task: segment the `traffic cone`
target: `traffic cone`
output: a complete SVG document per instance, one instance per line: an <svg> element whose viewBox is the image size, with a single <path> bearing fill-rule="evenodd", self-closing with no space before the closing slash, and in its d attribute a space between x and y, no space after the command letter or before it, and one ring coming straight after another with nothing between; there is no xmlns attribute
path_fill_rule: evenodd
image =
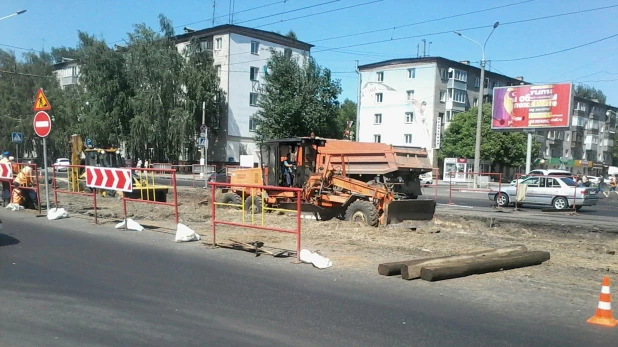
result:
<svg viewBox="0 0 618 347"><path fill-rule="evenodd" d="M599 325L607 327L614 327L618 324L616 320L613 318L611 308L610 283L609 277L605 276L603 280L602 285L601 293L599 299L598 307L594 316L587 320L588 323L593 324Z"/></svg>

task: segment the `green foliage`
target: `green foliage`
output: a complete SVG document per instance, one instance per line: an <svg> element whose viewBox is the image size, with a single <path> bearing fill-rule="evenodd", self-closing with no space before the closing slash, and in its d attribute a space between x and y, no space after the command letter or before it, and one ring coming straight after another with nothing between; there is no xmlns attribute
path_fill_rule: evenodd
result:
<svg viewBox="0 0 618 347"><path fill-rule="evenodd" d="M351 136L351 140L355 140L355 129L357 109L357 104L353 101L346 98L343 103L340 104L339 111L337 119L338 122L339 134L337 138L343 138L345 132L347 128L347 122L350 121L354 122L352 125L350 132Z"/></svg>
<svg viewBox="0 0 618 347"><path fill-rule="evenodd" d="M505 132L493 131L491 128L491 105L486 104L483 108L483 121L481 131L482 135L481 148L481 159L502 166L518 166L525 165L526 150L527 144L527 135L522 132ZM468 111L456 114L443 135L442 147L440 151L440 159L451 157L468 158L474 158L476 132L477 108L473 108ZM536 140L533 144L533 158L538 156L540 151L540 145Z"/></svg>
<svg viewBox="0 0 618 347"><path fill-rule="evenodd" d="M606 104L606 95L602 91L595 88L591 86L582 84L581 83L576 86L574 91L574 95L580 97L590 100L596 99L602 104Z"/></svg>
<svg viewBox="0 0 618 347"><path fill-rule="evenodd" d="M312 131L318 136L333 138L342 136L338 124L339 104L337 99L341 91L339 80L332 81L330 70L321 68L311 56L301 63L295 58L287 56L282 52L272 51L272 55L267 64L269 72L265 77L266 84L257 104L262 109L254 115L257 125L256 134L258 140L262 140L300 136L309 136Z"/></svg>

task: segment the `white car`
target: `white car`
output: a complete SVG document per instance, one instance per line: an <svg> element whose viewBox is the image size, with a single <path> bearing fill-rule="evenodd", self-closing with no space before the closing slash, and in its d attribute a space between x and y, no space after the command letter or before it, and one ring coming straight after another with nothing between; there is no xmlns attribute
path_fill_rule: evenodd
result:
<svg viewBox="0 0 618 347"><path fill-rule="evenodd" d="M432 173L430 172L429 172L419 175L419 179L422 186L426 186L431 185L433 184Z"/></svg>
<svg viewBox="0 0 618 347"><path fill-rule="evenodd" d="M603 178L602 177L592 176L587 176L588 180L593 184L599 184Z"/></svg>
<svg viewBox="0 0 618 347"><path fill-rule="evenodd" d="M514 186L521 182L525 179L530 176L559 176L572 177L575 175L574 174L568 171L564 170L559 170L555 169L547 170L537 169L539 170L534 170L530 171L527 175L518 176L520 177L511 181L510 185Z"/></svg>
<svg viewBox="0 0 618 347"><path fill-rule="evenodd" d="M55 165L54 163L57 172L66 172L67 170L67 166L71 165L70 164L70 160L67 158L60 158L56 160Z"/></svg>

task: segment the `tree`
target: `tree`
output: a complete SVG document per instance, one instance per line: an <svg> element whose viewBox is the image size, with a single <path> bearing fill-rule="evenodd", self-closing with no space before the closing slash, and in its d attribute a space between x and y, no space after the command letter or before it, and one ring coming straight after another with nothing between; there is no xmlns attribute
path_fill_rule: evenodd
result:
<svg viewBox="0 0 618 347"><path fill-rule="evenodd" d="M345 138L344 134L347 129L348 123L350 121L355 122L352 125L350 132L350 139L354 140L356 136L355 133L355 126L357 110L357 104L353 101L346 98L343 103L341 103L338 111L338 115L337 119L338 123L338 130L339 134L337 138Z"/></svg>
<svg viewBox="0 0 618 347"><path fill-rule="evenodd" d="M491 105L487 104L483 107L482 139L481 146L481 159L492 163L499 166L498 171L500 171L502 166L521 166L525 164L527 141L527 136L521 132L507 132L493 131L491 128ZM474 158L476 131L477 108L471 108L470 110L461 113L457 113L443 135L442 147L440 151L440 160L449 157ZM540 144L534 141L532 157L538 157L540 150Z"/></svg>
<svg viewBox="0 0 618 347"><path fill-rule="evenodd" d="M254 116L257 125L256 134L258 141L262 140L300 136L308 136L313 131L317 136L334 138L340 135L338 124L338 112L339 108L338 97L341 92L339 80L332 80L330 70L321 68L312 57L306 58L304 62L299 62L297 58L286 55L273 49L271 57L267 63L267 68L270 72L265 77L266 84L258 102L260 109Z"/></svg>
<svg viewBox="0 0 618 347"><path fill-rule="evenodd" d="M575 89L574 95L585 99L592 100L598 100L599 103L604 104L606 103L606 96L602 91L590 86L582 84L578 84Z"/></svg>

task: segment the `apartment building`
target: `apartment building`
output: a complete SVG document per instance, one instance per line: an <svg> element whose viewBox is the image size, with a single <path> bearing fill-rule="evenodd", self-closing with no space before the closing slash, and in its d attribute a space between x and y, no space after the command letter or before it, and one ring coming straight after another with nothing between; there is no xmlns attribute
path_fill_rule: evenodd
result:
<svg viewBox="0 0 618 347"><path fill-rule="evenodd" d="M613 149L616 129L616 116L618 108L600 103L596 100L589 100L578 97L574 97L573 103L571 128L566 130L537 131L536 138L541 144L542 156L548 168L562 168L570 170L575 173L601 175L606 172L608 167L617 163L612 163L611 153Z"/></svg>
<svg viewBox="0 0 618 347"><path fill-rule="evenodd" d="M426 148L433 165L437 167L437 152L440 148L441 135L455 115L477 105L479 101L480 69L471 65L469 61L458 62L440 57L422 57L390 60L359 66L361 85L360 113L357 117L359 140L365 142L379 142L407 146ZM483 96L486 103L491 101L494 87L528 84L521 77L513 78L486 70Z"/></svg>
<svg viewBox="0 0 618 347"><path fill-rule="evenodd" d="M288 54L292 57L301 59L308 56L313 45L276 33L233 25L222 25L201 30L191 30L186 28L185 33L176 36L178 50L182 53L193 38L198 39L203 49L211 53L220 79L220 86L226 94L227 111L222 120L217 133L209 132L208 160L218 162L240 162L240 155L254 155L254 161L258 162L257 150L254 139L255 123L252 116L258 111L257 103L263 89L267 62L271 55L271 49ZM55 65L56 75L63 86L73 83L78 83L79 68L75 62L64 62Z"/></svg>
<svg viewBox="0 0 618 347"><path fill-rule="evenodd" d="M65 58L63 58L63 61L54 65L54 74L59 83L61 88L64 89L68 86L78 84L79 82L79 74L80 70L79 68L79 64L76 60Z"/></svg>

